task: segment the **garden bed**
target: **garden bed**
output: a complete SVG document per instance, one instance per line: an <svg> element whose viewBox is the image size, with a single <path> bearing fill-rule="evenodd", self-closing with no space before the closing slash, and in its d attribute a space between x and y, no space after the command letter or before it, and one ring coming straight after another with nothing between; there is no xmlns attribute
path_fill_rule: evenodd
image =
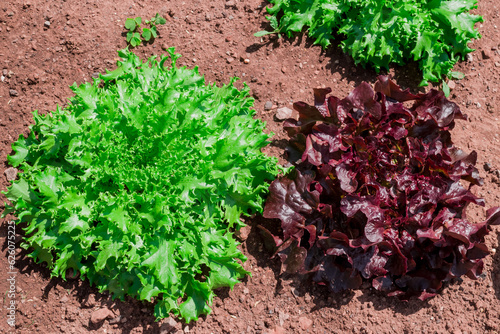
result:
<svg viewBox="0 0 500 334"><path fill-rule="evenodd" d="M277 156L284 163L282 155L287 137L276 114L279 108L292 106L295 101L313 103L312 88L331 87L335 96L344 97L363 81L374 84L378 73L358 66L334 44L324 52L303 34L291 40L267 36L261 39L252 35L256 32L268 28L264 7L267 3L253 0L237 1L119 1L50 1L5 1L0 6L0 130L1 190L7 189L7 155L12 154L11 145L21 133L27 135L33 109L45 114L60 105L64 106L72 93L68 86L92 80L95 75L116 68L117 50L126 47L124 23L127 17L152 17L158 12L167 18L167 24L158 27L160 35L154 42L137 47L135 51L143 60L172 46L183 56L177 62L190 68L197 66L208 83L227 84L234 75L242 79L235 84L241 88L244 81L250 87L258 117L267 122L267 131L276 133L271 144L263 150L266 154ZM169 329L193 333L494 333L500 331L500 263L499 255L494 252L485 261L484 275L476 282L467 278L447 284L440 295L424 301L415 299L405 302L377 293L368 284L351 292L334 294L302 277L281 272L281 265L264 246L257 225L270 223L257 216L240 233L241 249L249 259L243 266L253 274L233 289L218 289L211 314L189 324L173 319L154 322L153 305L132 300L115 301L78 279L51 279L48 269L36 264L18 247L15 267L16 333L168 333ZM458 104L469 120L458 120L451 133L454 144L466 151L478 151L477 167L486 184L472 189L476 195L485 199L486 208L499 205L500 195L500 138L499 134L500 44L498 4L493 0L484 0L475 12L483 16L485 22L477 26L483 37L472 44L475 49L467 61L459 63L455 69L465 73L465 78L451 86L450 100ZM7 248L8 222L14 218L9 215L1 224L0 292L3 296L0 331L8 333L7 314L9 283ZM420 75L415 64L390 70L399 85L417 94ZM485 218L485 209L471 206L467 212L470 222L482 222ZM493 232L485 238L489 249L498 248L498 227L493 227ZM24 236L19 225L16 230L18 242Z"/></svg>

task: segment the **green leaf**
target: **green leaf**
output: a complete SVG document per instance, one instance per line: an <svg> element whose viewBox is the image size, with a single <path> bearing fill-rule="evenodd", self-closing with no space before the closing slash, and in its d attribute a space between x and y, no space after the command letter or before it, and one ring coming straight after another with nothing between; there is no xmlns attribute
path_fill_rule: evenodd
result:
<svg viewBox="0 0 500 334"><path fill-rule="evenodd" d="M140 26L142 23L142 18L140 17L136 17L134 20L137 26Z"/></svg>
<svg viewBox="0 0 500 334"><path fill-rule="evenodd" d="M7 157L8 162L13 166L18 167L27 156L29 151L28 150L26 140L25 140L23 135L22 134L19 136L19 140L12 144L12 148L15 152L15 154Z"/></svg>
<svg viewBox="0 0 500 334"><path fill-rule="evenodd" d="M128 232L128 227L131 221L130 216L129 218L128 212L125 208L118 206L115 206L106 208L101 217L108 219L110 225L114 225L118 227L118 229L124 232Z"/></svg>
<svg viewBox="0 0 500 334"><path fill-rule="evenodd" d="M450 77L456 80L460 80L464 78L465 76L465 74L461 72L450 72Z"/></svg>
<svg viewBox="0 0 500 334"><path fill-rule="evenodd" d="M95 269L98 271L104 269L108 260L113 257L119 259L121 255L120 247L121 249L121 243L116 242L111 240L103 240L100 244L100 250L97 257L95 261Z"/></svg>
<svg viewBox="0 0 500 334"><path fill-rule="evenodd" d="M129 30L130 31L134 31L136 29L137 25L135 20L131 18L127 18L125 22L125 28Z"/></svg>
<svg viewBox="0 0 500 334"><path fill-rule="evenodd" d="M89 225L86 219L80 219L80 217L75 213L74 213L62 223L60 229L59 227L59 232L62 233L66 232L69 233L73 232L74 230L78 230L82 232L86 231L89 227Z"/></svg>
<svg viewBox="0 0 500 334"><path fill-rule="evenodd" d="M445 97L449 97L450 93L450 89L447 83L443 79L442 84L442 89L444 93Z"/></svg>
<svg viewBox="0 0 500 334"><path fill-rule="evenodd" d="M185 319L186 323L189 323L193 320L198 320L198 316L201 314L209 314L211 311L206 302L213 298L213 293L207 288L205 283L200 283L196 284L190 283L189 284L186 291L188 296L184 302L179 306L180 313L183 319Z"/></svg>
<svg viewBox="0 0 500 334"><path fill-rule="evenodd" d="M126 38L127 42L131 42L132 38L134 37L134 33L131 31L127 33Z"/></svg>
<svg viewBox="0 0 500 334"><path fill-rule="evenodd" d="M152 31L150 29L146 28L144 30L143 28L142 37L143 37L145 41L149 41L151 39L152 35Z"/></svg>
<svg viewBox="0 0 500 334"><path fill-rule="evenodd" d="M234 285L238 283L240 279L244 277L248 273L232 258L214 258L209 261L208 265L211 270L209 278L209 281L213 289L228 286L233 289Z"/></svg>
<svg viewBox="0 0 500 334"><path fill-rule="evenodd" d="M176 269L175 271L174 251L174 247L172 243L165 240L161 240L151 244L151 248L153 249L157 247L154 251L146 255L143 264L148 267L155 270L158 279L161 284L168 287L177 284L178 279Z"/></svg>
<svg viewBox="0 0 500 334"><path fill-rule="evenodd" d="M167 23L165 22L167 22L165 18L161 16L157 13L155 18L156 18L155 22L157 23L155 24L159 24L162 25Z"/></svg>
<svg viewBox="0 0 500 334"><path fill-rule="evenodd" d="M130 42L133 47L135 47L141 44L141 40L142 41L140 37L142 36L138 33L134 33L132 38L131 38Z"/></svg>
<svg viewBox="0 0 500 334"><path fill-rule="evenodd" d="M14 182L8 190L8 192L4 193L7 199L12 202L16 202L18 199L22 199L26 202L30 202L31 200L29 189L29 185L27 181L23 178L20 179Z"/></svg>
<svg viewBox="0 0 500 334"><path fill-rule="evenodd" d="M156 26L152 26L151 29L150 28L152 34L154 38L157 38L158 37L157 30Z"/></svg>
<svg viewBox="0 0 500 334"><path fill-rule="evenodd" d="M259 37L275 33L276 32L261 31L254 33L255 38L256 37Z"/></svg>

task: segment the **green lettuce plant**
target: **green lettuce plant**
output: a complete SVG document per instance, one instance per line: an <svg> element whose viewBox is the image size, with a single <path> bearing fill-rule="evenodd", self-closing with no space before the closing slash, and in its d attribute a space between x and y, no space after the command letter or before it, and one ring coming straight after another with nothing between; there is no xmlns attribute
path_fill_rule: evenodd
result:
<svg viewBox="0 0 500 334"><path fill-rule="evenodd" d="M468 45L472 39L480 38L480 34L474 29L475 23L482 21L482 17L468 13L476 7L477 0L453 0L449 1L439 0L316 0L270 0L274 7L267 8L268 16L273 32L261 31L254 35L259 36L275 33L284 33L289 37L305 28L313 39L324 48L330 45L336 34L340 35L342 49L353 57L356 64L369 65L378 71L382 68L388 69L390 63L403 65L410 60L417 61L424 77L420 85L427 85L428 81L440 82L445 78L460 78L463 74L452 71L454 64L472 50Z"/></svg>
<svg viewBox="0 0 500 334"><path fill-rule="evenodd" d="M12 146L15 153L8 157L8 162L23 171L4 194L11 203L3 213L17 215L17 223L26 223L24 248L33 250L29 255L38 262L45 262L55 276L65 277L67 270L77 271L101 291L108 290L116 298L123 299L126 295L155 303L155 315L159 320L173 313L188 322L209 313L215 288L232 287L248 273L241 264L247 259L238 249L232 233L244 225L239 217L262 211L268 181L273 180L280 171L276 159L265 156L261 151L270 135L263 133L265 123L255 119L248 87L239 90L233 86L234 79L225 86L206 85L196 69L178 68L176 64L177 55L171 47L168 54L157 61L154 56L144 63L127 49L119 52L124 61L118 61L118 68L89 83L71 87L76 94L65 109L59 108L45 116L34 112L34 122L26 139L22 134Z"/></svg>

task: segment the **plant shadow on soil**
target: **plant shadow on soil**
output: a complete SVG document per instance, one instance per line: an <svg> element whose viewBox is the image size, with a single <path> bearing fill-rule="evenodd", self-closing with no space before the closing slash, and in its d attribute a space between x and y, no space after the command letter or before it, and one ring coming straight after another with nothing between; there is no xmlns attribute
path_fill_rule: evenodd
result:
<svg viewBox="0 0 500 334"><path fill-rule="evenodd" d="M325 286L312 283L312 275L305 275L282 273L281 264L280 260L276 257L271 259L273 252L273 246L269 246L270 240L265 240L267 239L261 231L259 225L264 227L273 233L279 233L279 221L272 219L266 219L261 216L257 216L250 221L251 231L246 242L247 251L256 259L258 267L271 269L277 282L275 290L275 296L283 293L285 285L290 285L292 289L291 293L295 298L300 297L304 297L305 302L309 303L309 299L314 305L311 309L311 313L325 307L333 308L338 310L349 303L354 299L356 294L354 290L338 293L334 293ZM423 308L428 308L432 306L428 303L432 298L422 301L413 296L409 301L401 301L396 297L390 297L373 289L368 281L364 281L361 287L357 290L363 293L357 298L360 303L368 307L376 310L391 309L396 313L406 316L416 313ZM440 294L452 285L461 284L463 280L459 278L448 282L443 283L443 287ZM497 292L497 297L500 297L500 280L496 280L495 288ZM495 258L494 263L500 262L499 254ZM500 272L496 269L495 274L500 278Z"/></svg>
<svg viewBox="0 0 500 334"><path fill-rule="evenodd" d="M419 86L422 79L422 73L418 67L418 63L414 61L410 61L404 66L399 66L391 63L391 70L381 69L378 74L375 69L369 66L356 65L353 58L349 55L343 52L340 46L341 38L337 35L327 49L322 49L317 64L324 63L325 59L328 59L324 68L332 73L339 73L342 81L353 82L355 87L363 82L367 82L372 85L376 82L379 75L389 75L394 78L403 90L409 88L411 93L425 93L425 88ZM314 44L314 40L304 32L294 34L291 38L287 37L282 33L280 38L275 34L264 36L265 40L261 43L254 43L246 48L246 52L253 53L264 47L269 47L271 44L273 49L277 49L283 44L301 46L307 49L315 47L320 48L321 46ZM271 31L270 23L266 22L261 25L262 30ZM323 82L328 88L329 82ZM330 83L333 87L336 84ZM338 96L340 99L344 96Z"/></svg>

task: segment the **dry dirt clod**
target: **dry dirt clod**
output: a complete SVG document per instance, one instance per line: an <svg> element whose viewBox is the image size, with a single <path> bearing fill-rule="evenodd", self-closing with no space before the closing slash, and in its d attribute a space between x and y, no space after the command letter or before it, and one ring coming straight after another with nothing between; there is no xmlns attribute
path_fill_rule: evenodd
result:
<svg viewBox="0 0 500 334"><path fill-rule="evenodd" d="M10 96L15 97L17 97L19 95L17 91L12 89L10 90L9 91Z"/></svg>
<svg viewBox="0 0 500 334"><path fill-rule="evenodd" d="M91 308L95 306L96 304L95 295L93 294L89 294L82 304L84 307Z"/></svg>
<svg viewBox="0 0 500 334"><path fill-rule="evenodd" d="M281 311L278 312L278 317L280 325L281 327L288 318L289 320L290 315Z"/></svg>
<svg viewBox="0 0 500 334"><path fill-rule="evenodd" d="M95 325L100 323L106 319L113 317L114 317L114 315L112 311L105 307L94 311L91 315L91 320L90 318L91 323Z"/></svg>
<svg viewBox="0 0 500 334"><path fill-rule="evenodd" d="M310 319L306 317L300 317L299 320L299 324L301 328L305 331L312 326L313 321Z"/></svg>
<svg viewBox="0 0 500 334"><path fill-rule="evenodd" d="M489 51L487 50L482 50L482 57L485 61L486 60L491 58L491 55Z"/></svg>
<svg viewBox="0 0 500 334"><path fill-rule="evenodd" d="M284 334L286 333L285 329L279 326L276 326L272 331L268 331L269 334Z"/></svg>
<svg viewBox="0 0 500 334"><path fill-rule="evenodd" d="M61 304L62 303L65 303L69 301L69 297L66 295L65 295L59 300Z"/></svg>
<svg viewBox="0 0 500 334"><path fill-rule="evenodd" d="M4 174L5 174L8 181L14 181L16 179L18 171L16 168L10 167L9 168L5 170Z"/></svg>
<svg viewBox="0 0 500 334"><path fill-rule="evenodd" d="M230 0L226 2L225 5L226 8L230 8L232 7L236 9L236 5L235 1Z"/></svg>

